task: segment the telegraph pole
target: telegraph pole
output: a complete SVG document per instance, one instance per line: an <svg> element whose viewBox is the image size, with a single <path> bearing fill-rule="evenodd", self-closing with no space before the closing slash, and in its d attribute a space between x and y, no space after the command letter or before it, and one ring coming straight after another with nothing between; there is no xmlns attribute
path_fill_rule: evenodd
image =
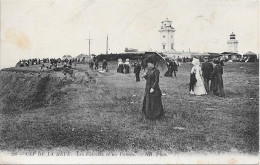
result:
<svg viewBox="0 0 260 165"><path fill-rule="evenodd" d="M90 48L91 40L94 40L90 38L90 34L89 33L89 38L87 39L89 42L89 57L91 55L90 52Z"/></svg>
<svg viewBox="0 0 260 165"><path fill-rule="evenodd" d="M106 54L108 54L108 35L107 35L106 48Z"/></svg>

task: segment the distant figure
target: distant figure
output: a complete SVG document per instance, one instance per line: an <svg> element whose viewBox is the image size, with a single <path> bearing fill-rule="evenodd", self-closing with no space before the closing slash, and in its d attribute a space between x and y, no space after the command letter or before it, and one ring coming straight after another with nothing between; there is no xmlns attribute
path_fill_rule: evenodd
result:
<svg viewBox="0 0 260 165"><path fill-rule="evenodd" d="M22 61L21 60L20 67L24 67L24 62Z"/></svg>
<svg viewBox="0 0 260 165"><path fill-rule="evenodd" d="M29 61L27 59L25 63L26 67L29 67Z"/></svg>
<svg viewBox="0 0 260 165"><path fill-rule="evenodd" d="M72 65L72 60L70 58L69 62L69 66L71 69ZM55 59L54 61L56 61Z"/></svg>
<svg viewBox="0 0 260 165"><path fill-rule="evenodd" d="M175 78L177 78L176 73L178 70L178 65L176 61L174 59L173 64L172 68L173 67L172 69L174 73Z"/></svg>
<svg viewBox="0 0 260 165"><path fill-rule="evenodd" d="M126 59L126 62L124 64L125 74L131 73L130 72L130 66L129 59Z"/></svg>
<svg viewBox="0 0 260 165"><path fill-rule="evenodd" d="M204 78L204 82L205 88L208 94L210 92L209 87L209 82L211 78L211 76L213 69L213 64L209 62L206 62L202 63L202 77Z"/></svg>
<svg viewBox="0 0 260 165"><path fill-rule="evenodd" d="M195 73L191 73L190 76L189 90L190 91L194 91L194 87L196 84L196 80L197 82L196 78Z"/></svg>
<svg viewBox="0 0 260 165"><path fill-rule="evenodd" d="M213 95L215 95L221 97L225 97L223 81L222 77L223 73L223 67L220 65L218 60L216 60L214 61L215 67L214 65L213 71L211 77L212 77L211 84L211 90L213 91Z"/></svg>
<svg viewBox="0 0 260 165"><path fill-rule="evenodd" d="M93 70L94 62L91 60L89 63L89 67L92 71Z"/></svg>
<svg viewBox="0 0 260 165"><path fill-rule="evenodd" d="M172 77L172 76L174 69L173 71L174 64L172 60L170 60L168 66L169 64L168 69L168 76L171 77Z"/></svg>
<svg viewBox="0 0 260 165"><path fill-rule="evenodd" d="M191 70L191 77L194 73L195 74L196 82L192 88L194 89L192 90L191 88L190 93L190 94L201 95L207 94L202 78L202 74L201 67L199 66L200 64L199 59L193 58L192 64L194 65L192 69Z"/></svg>
<svg viewBox="0 0 260 165"><path fill-rule="evenodd" d="M220 60L220 65L223 66L224 66L224 60L222 60L224 59Z"/></svg>
<svg viewBox="0 0 260 165"><path fill-rule="evenodd" d="M102 70L106 70L107 72L107 62L104 58L102 65Z"/></svg>
<svg viewBox="0 0 260 165"><path fill-rule="evenodd" d="M45 67L44 63L43 63L40 68L41 69L43 69Z"/></svg>
<svg viewBox="0 0 260 165"><path fill-rule="evenodd" d="M140 82L140 76L141 66L139 62L135 63L134 67L134 71L136 78L136 82Z"/></svg>
<svg viewBox="0 0 260 165"><path fill-rule="evenodd" d="M149 58L145 59L145 63L147 63L148 70L146 74L143 76L146 80L145 94L143 102L143 106L142 111L146 118L153 120L158 118L164 115L164 111L163 109L161 97L162 95L159 85L159 76L160 72L159 71L155 66L156 62L152 57L147 57Z"/></svg>
<svg viewBox="0 0 260 165"><path fill-rule="evenodd" d="M122 59L118 59L118 64L117 73L124 73L124 65L122 61Z"/></svg>
<svg viewBox="0 0 260 165"><path fill-rule="evenodd" d="M164 75L165 77L169 77L170 75L171 70L170 61L169 59L166 59L166 64L168 69L167 70Z"/></svg>
<svg viewBox="0 0 260 165"><path fill-rule="evenodd" d="M99 65L97 58L95 61L95 70L99 69L98 68L98 64Z"/></svg>

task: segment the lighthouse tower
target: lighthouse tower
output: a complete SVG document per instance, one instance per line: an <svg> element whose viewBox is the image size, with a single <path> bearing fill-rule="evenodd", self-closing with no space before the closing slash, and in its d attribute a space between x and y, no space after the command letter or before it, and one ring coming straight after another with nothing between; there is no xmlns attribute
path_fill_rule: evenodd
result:
<svg viewBox="0 0 260 165"><path fill-rule="evenodd" d="M160 34L161 42L161 46L160 50L165 53L170 53L174 52L174 34L175 30L171 25L172 21L169 21L167 17L166 20L161 22L161 29L159 30Z"/></svg>
<svg viewBox="0 0 260 165"><path fill-rule="evenodd" d="M228 52L237 53L238 52L237 48L238 42L235 38L235 34L233 32L230 34L230 38L227 43L228 47Z"/></svg>

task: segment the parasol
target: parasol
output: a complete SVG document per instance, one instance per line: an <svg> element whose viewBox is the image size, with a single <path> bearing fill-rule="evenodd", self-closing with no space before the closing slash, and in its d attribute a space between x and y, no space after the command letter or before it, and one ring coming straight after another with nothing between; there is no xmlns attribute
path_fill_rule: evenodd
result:
<svg viewBox="0 0 260 165"><path fill-rule="evenodd" d="M165 73L167 70L167 65L165 59L159 54L155 52L145 52L144 57L143 55L141 64L143 68L146 68L147 66L146 61L149 60L156 61L156 65L155 66L161 73Z"/></svg>

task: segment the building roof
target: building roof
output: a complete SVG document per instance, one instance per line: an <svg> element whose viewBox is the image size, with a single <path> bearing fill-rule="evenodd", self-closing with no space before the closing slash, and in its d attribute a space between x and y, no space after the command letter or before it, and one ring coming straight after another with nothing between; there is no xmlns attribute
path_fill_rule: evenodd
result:
<svg viewBox="0 0 260 165"><path fill-rule="evenodd" d="M220 53L223 54L232 54L232 52L222 52L224 53Z"/></svg>
<svg viewBox="0 0 260 165"><path fill-rule="evenodd" d="M222 55L218 53L209 53L208 52L209 56L214 57L218 57Z"/></svg>
<svg viewBox="0 0 260 165"><path fill-rule="evenodd" d="M241 56L242 55L237 53L231 52L224 52L220 54L224 55L228 55L226 54L231 55L237 55Z"/></svg>
<svg viewBox="0 0 260 165"><path fill-rule="evenodd" d="M250 51L249 51L246 53L242 55L256 55L256 54Z"/></svg>

